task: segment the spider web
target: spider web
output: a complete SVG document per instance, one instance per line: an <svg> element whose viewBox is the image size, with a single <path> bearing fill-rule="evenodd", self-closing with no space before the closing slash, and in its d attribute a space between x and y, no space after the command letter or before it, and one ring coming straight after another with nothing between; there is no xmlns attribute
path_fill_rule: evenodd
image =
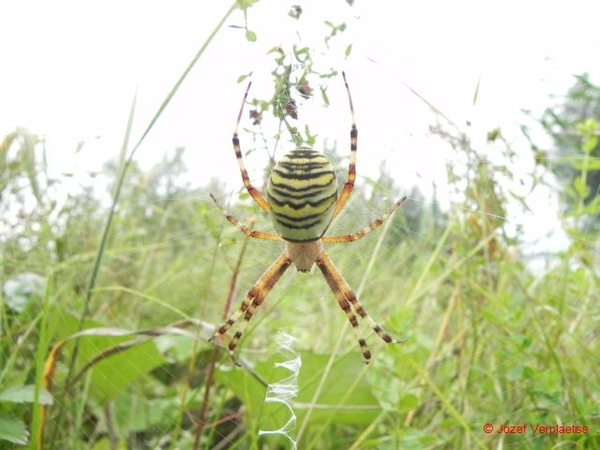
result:
<svg viewBox="0 0 600 450"><path fill-rule="evenodd" d="M555 183L550 172L534 164L530 149L510 120L491 124L501 130L500 138L489 140L490 122L454 120L435 93L419 99L399 82L401 72L372 45L356 58L366 71L347 70L355 103L359 133L357 187L346 209L330 230L331 234L351 233L382 213L402 194L410 199L384 228L353 244L327 247L335 262L372 317L405 343L392 348L382 344L361 320L361 327L375 356L370 367L364 368L354 334L321 277L287 273L255 315L239 346L242 368L235 368L224 354L205 342L281 250L278 244L250 241L226 223L209 200L208 191L217 194L233 214L261 231L273 228L243 191L229 141L242 87L229 80L217 107L201 111L182 101L173 108L189 117L174 131L147 144L162 150L153 158L143 149L129 172L89 310L82 337L74 373L82 375L65 394L74 344L69 340L53 361L56 367L46 439L59 442L58 430L66 423L71 446L127 440L129 448L192 448L201 426L201 447L225 448L259 442L270 448L287 445L287 438L261 437L259 430L282 430L309 448L358 448L371 438L379 448L394 448L407 442L443 446L458 442L491 443L482 427L528 423L526 433L497 437L509 448L557 442L574 434L535 435L533 425L594 424L599 381L591 365L597 351L595 271L585 260L594 234L590 227L573 234L573 220L561 221ZM86 158L103 153L106 147L87 139L67 170L39 170L60 142L50 136L27 151L34 162L26 162L20 140L6 149L7 161L18 161L24 169L2 200L3 287L0 404L4 425L11 418L25 418L33 394L29 387L49 357L46 351L76 333L119 165L113 162L91 172ZM310 99L299 104L300 124L308 123L320 136L315 146L330 155L342 181L347 171L349 120L344 88L332 78L329 109ZM270 161L292 146L283 140L277 147L260 136L273 136L279 124L265 123L259 135L245 129L241 136L250 177L259 189ZM286 356L276 352L278 330L293 336L302 367L295 366L292 377L280 367ZM187 127L198 134L198 117L203 117L201 142L178 132ZM294 399L277 386L285 382L300 389ZM174 113L163 118L166 129L182 116ZM281 410L267 400L290 397ZM255 78L256 97L269 90ZM180 95L203 98L207 89ZM289 417L296 417L295 428L288 427ZM187 142L186 150L168 150Z"/></svg>

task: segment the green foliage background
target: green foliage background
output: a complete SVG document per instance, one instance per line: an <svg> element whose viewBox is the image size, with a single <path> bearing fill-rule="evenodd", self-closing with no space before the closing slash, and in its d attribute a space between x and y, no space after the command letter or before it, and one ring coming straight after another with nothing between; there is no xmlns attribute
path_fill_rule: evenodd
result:
<svg viewBox="0 0 600 450"><path fill-rule="evenodd" d="M0 448L90 448L289 448L291 440L280 434L262 436L258 431L280 429L294 413L296 423L287 433L299 448L363 449L428 448L600 448L600 376L597 368L600 351L596 241L597 197L590 187L598 172L598 116L594 113L562 124L571 132L571 157L558 153L557 161L571 163L563 189L573 206L563 220L572 244L565 252L553 255L553 267L542 272L530 271L519 255L520 233L507 230L507 202L528 203L508 188L512 174L505 166L480 159L464 131L442 121L432 130L457 152L464 164L447 167L454 196L450 211L441 212L435 199L424 200L414 188L406 205L376 234L347 246L331 246L331 256L374 318L407 342L386 347L368 333L376 357L370 366L363 365L354 337L321 277L286 275L250 324L241 345L242 368L233 367L226 354L205 341L281 249L278 245L248 240L224 219L207 194L221 192L219 183L199 188L181 183L184 149L178 149L150 171L141 170L132 157L220 26L192 60L137 144L129 145L129 131L121 160L108 163L104 171L115 185L104 197L93 190L70 194L66 202L57 204L39 152L44 140L21 129L5 137L0 152L2 226L0 328ZM294 100L311 90L327 104L327 85L340 80L337 71L324 72L312 65L310 48L295 47L289 54L274 47L274 97L251 101L257 117L279 121L279 135L265 139L291 139L298 145L311 145L314 130L294 128ZM331 233L348 233L386 209L382 199L396 190L392 174L382 171L381 178L371 181L368 195L359 190ZM577 425L590 427L587 434L485 434L484 424ZM290 371L276 366L291 355L277 349L274 337L279 329L293 330L302 366ZM270 224L243 192L230 208L252 227L268 231ZM285 380L298 391L285 404L265 402L268 385ZM510 162L514 152L497 129L488 135L488 145ZM528 180L533 190L553 157L533 147L538 163ZM330 23L326 43L345 30L345 25ZM57 364L50 387L43 384L48 362ZM338 151L334 147L326 152L345 177ZM34 208L14 213L24 198L34 199ZM64 339L65 345L53 359L47 351ZM233 4L251 18L251 2ZM246 30L246 39L253 40L261 31Z"/></svg>

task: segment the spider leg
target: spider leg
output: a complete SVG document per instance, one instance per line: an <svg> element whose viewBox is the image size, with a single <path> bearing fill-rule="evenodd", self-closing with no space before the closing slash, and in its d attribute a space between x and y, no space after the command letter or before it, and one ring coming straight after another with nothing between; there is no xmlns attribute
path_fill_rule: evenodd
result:
<svg viewBox="0 0 600 450"><path fill-rule="evenodd" d="M350 307L351 304L355 312L366 321L376 334L386 343L401 343L405 341L395 339L373 320L367 313L341 274L337 269L327 253L323 251L315 263L319 267L342 309L346 314L351 324L356 331L361 349L366 363L370 363L371 353L359 327L355 316Z"/></svg>
<svg viewBox="0 0 600 450"><path fill-rule="evenodd" d="M358 133L356 125L355 116L352 98L348 83L344 72L342 72L344 83L347 91L352 122L350 136L350 157L347 180L343 188L337 201L335 210L333 216L334 218L340 213L347 201L353 190L356 177L356 163L357 141L357 137Z"/></svg>
<svg viewBox="0 0 600 450"><path fill-rule="evenodd" d="M233 146L234 150L240 170L243 183L247 191L263 210L268 213L270 209L265 199L255 187L251 184L248 173L245 166L240 145L240 141L238 137L238 131L244 107L247 100L248 94L252 83L250 82L245 92L236 123L232 139Z"/></svg>
<svg viewBox="0 0 600 450"><path fill-rule="evenodd" d="M321 240L325 243L349 243L361 239L366 235L380 227L389 217L393 215L398 208L403 204L407 197L403 197L393 204L386 213L381 216L362 229L350 235L336 236L324 236Z"/></svg>
<svg viewBox="0 0 600 450"><path fill-rule="evenodd" d="M238 310L221 326L209 340L211 342L223 335L234 325L239 318L243 315L243 320L228 345L229 352L233 360L235 361L234 351L248 323L251 319L257 307L261 305L269 293L292 263L292 260L288 257L286 253L282 253L263 274L249 291Z"/></svg>
<svg viewBox="0 0 600 450"><path fill-rule="evenodd" d="M226 220L238 228L242 232L246 235L250 237L264 240L277 241L284 241L280 236L275 234L262 232L251 229L242 224L224 209L219 203L214 195L210 194L211 198L224 216L225 216Z"/></svg>
<svg viewBox="0 0 600 450"><path fill-rule="evenodd" d="M336 275L340 277L342 276L335 269L333 274L321 257L316 262L317 265L322 272L324 276L335 296L341 309L346 313L348 320L357 334L358 342L364 357L365 364L369 362L371 358L371 353L362 332L359 327L357 319L346 297L340 288Z"/></svg>

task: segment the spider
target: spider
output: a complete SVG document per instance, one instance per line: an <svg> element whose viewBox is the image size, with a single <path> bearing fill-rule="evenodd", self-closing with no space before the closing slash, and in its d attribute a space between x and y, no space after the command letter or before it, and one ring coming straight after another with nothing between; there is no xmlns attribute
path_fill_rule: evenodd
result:
<svg viewBox="0 0 600 450"><path fill-rule="evenodd" d="M356 333L365 363L370 363L371 352L359 327L356 315L360 316L385 343L403 343L390 335L369 316L325 250L323 244L349 243L360 239L382 225L405 202L406 196L400 199L391 206L387 212L360 230L352 234L339 236L324 236L332 221L343 209L353 190L356 177L357 130L351 93L344 72L341 72L348 97L352 122L350 136L350 157L347 180L339 194L337 180L331 163L323 154L310 148L300 147L286 154L273 168L268 181L265 199L251 183L243 160L238 131L243 111L252 83L248 84L236 122L232 140L233 146L245 188L262 210L270 216L277 234L261 232L248 228L224 210L212 193L212 199L228 221L246 235L252 238L286 243L283 252L263 274L249 291L238 310L211 336L211 342L221 337L243 316L243 320L228 345L230 356L236 361L234 352L248 322L287 269L293 264L299 272L312 272L315 265L319 268L338 302Z"/></svg>

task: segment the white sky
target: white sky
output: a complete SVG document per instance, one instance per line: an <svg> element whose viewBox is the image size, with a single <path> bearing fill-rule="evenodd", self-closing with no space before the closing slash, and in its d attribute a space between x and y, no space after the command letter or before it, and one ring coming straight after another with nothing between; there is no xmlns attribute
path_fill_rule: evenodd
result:
<svg viewBox="0 0 600 450"><path fill-rule="evenodd" d="M241 186L230 146L232 130L245 85L235 83L239 75L254 71L252 96L269 98L273 56L265 53L276 44L289 51L293 42L312 47L320 67L346 70L354 98L359 130L359 175L375 176L382 160L388 161L387 168L407 188L419 180L426 190L431 180L445 177L444 165L454 157L429 140L427 127L434 120L426 105L404 86L405 82L461 127L470 119L472 142L483 147L487 131L499 126L518 150L528 148L517 130L522 107L540 112L550 104L549 94L562 94L573 82L572 75L588 71L597 83L600 77L600 3L596 0L554 1L527 1L435 0L408 2L358 0L352 9L343 0L303 1L260 0L248 13L249 27L259 35L256 44L247 43L241 30L228 25L244 25L243 13L236 11L230 16L136 156L146 166L178 146L185 146L192 174L199 185L208 182L212 176L232 181L232 190ZM230 6L231 2L199 1L152 2L140 1L110 2L3 2L0 8L0 54L0 133L5 134L20 126L47 137L48 159L55 173L98 170L105 161L119 152L134 91L140 86L133 136L135 142L178 77ZM339 152L348 147L349 115L342 81L333 79L330 86L331 107L324 109L315 101L300 105L300 113L305 115L321 138L337 139ZM348 23L348 29L332 42L332 49L327 53L322 41L325 31L323 20ZM297 2L304 12L299 22L286 18L287 9ZM265 161L247 161L251 175L259 177ZM338 57L350 42L354 47L349 60ZM482 80L476 107L471 106L478 78ZM78 141L87 141L81 154L74 154ZM548 204L547 193L540 192L542 202Z"/></svg>

